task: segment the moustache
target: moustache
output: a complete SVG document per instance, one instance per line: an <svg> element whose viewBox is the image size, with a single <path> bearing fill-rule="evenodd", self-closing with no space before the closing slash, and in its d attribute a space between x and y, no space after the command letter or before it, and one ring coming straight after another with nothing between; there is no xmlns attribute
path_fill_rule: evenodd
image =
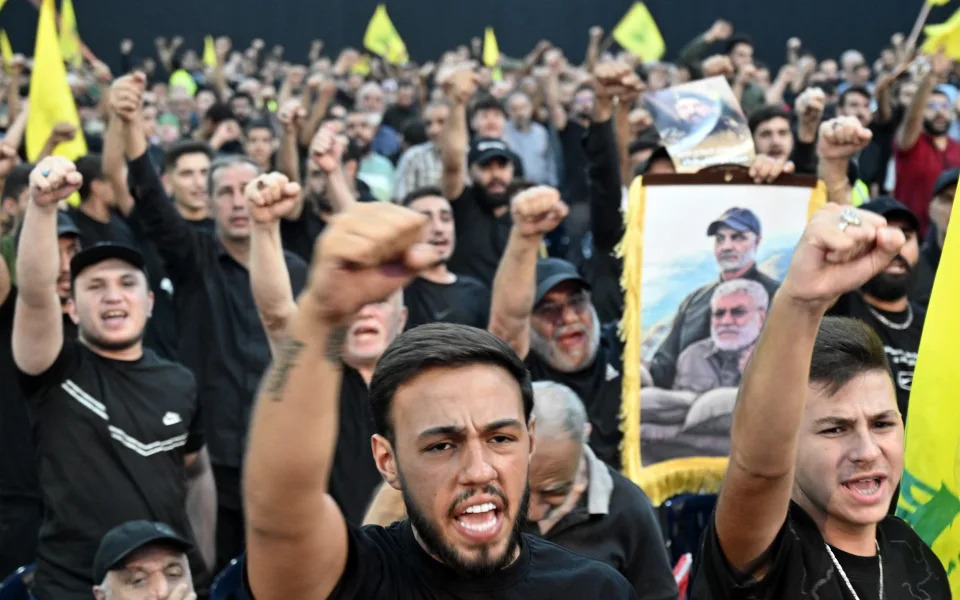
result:
<svg viewBox="0 0 960 600"><path fill-rule="evenodd" d="M908 274L912 272L913 268L909 263L903 256L898 254L891 261L890 266L895 264L902 267Z"/></svg>
<svg viewBox="0 0 960 600"><path fill-rule="evenodd" d="M508 507L508 502L504 492L494 485L488 484L479 489L470 489L463 492L457 496L451 504L448 513L450 517L455 517L457 507L468 500L473 496L482 493L498 497L501 501L505 512Z"/></svg>
<svg viewBox="0 0 960 600"><path fill-rule="evenodd" d="M586 335L587 333L587 329L585 325L579 324L574 324L562 327L556 330L552 336L552 341L557 342L562 337L567 335L579 333Z"/></svg>

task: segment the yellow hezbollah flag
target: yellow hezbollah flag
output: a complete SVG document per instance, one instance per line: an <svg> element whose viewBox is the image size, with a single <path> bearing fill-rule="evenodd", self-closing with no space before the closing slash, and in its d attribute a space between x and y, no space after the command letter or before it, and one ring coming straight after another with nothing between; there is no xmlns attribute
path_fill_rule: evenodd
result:
<svg viewBox="0 0 960 600"><path fill-rule="evenodd" d="M622 47L645 61L652 61L659 60L665 52L665 44L655 21L646 6L638 1L624 16L613 31L613 37Z"/></svg>
<svg viewBox="0 0 960 600"><path fill-rule="evenodd" d="M81 66L83 58L81 50L77 23L72 0L63 0L61 8L60 47L63 60L76 68Z"/></svg>
<svg viewBox="0 0 960 600"><path fill-rule="evenodd" d="M3 61L5 71L10 73L10 66L13 59L13 51L5 30L0 29L0 55Z"/></svg>
<svg viewBox="0 0 960 600"><path fill-rule="evenodd" d="M924 32L926 39L922 47L923 52L929 54L933 54L938 52L942 49L945 55L956 60L960 58L960 10L957 10L946 22L939 24L929 25L924 28Z"/></svg>
<svg viewBox="0 0 960 600"><path fill-rule="evenodd" d="M942 6L947 4L951 1L949 0L927 0L927 4L931 6Z"/></svg>
<svg viewBox="0 0 960 600"><path fill-rule="evenodd" d="M404 42L388 16L385 5L379 3L367 27L363 41L365 47L372 52L386 59L392 64L402 64L408 61L408 54Z"/></svg>
<svg viewBox="0 0 960 600"><path fill-rule="evenodd" d="M0 0L0 10L2 10L7 0Z"/></svg>
<svg viewBox="0 0 960 600"><path fill-rule="evenodd" d="M960 228L955 225L948 232L933 289L920 346L910 397L910 417L906 433L906 454L897 514L906 520L939 557L947 571L953 596L960 598L960 381L957 377L956 356L957 341L960 337L960 314L956 309L960 301Z"/></svg>
<svg viewBox="0 0 960 600"><path fill-rule="evenodd" d="M53 153L73 160L88 152L73 96L67 81L65 67L61 56L55 21L53 0L42 0L39 16L34 55L33 75L30 79L29 98L30 109L26 129L26 145L28 161L36 160L56 123L65 122L75 125L77 132L73 140L58 145Z"/></svg>
<svg viewBox="0 0 960 600"><path fill-rule="evenodd" d="M210 35L204 37L204 45L202 58L203 64L209 67L216 68L218 61L216 53L214 38Z"/></svg>
<svg viewBox="0 0 960 600"><path fill-rule="evenodd" d="M500 54L497 40L494 31L492 27L486 27L483 45L483 64L488 67L493 67L497 65L499 60Z"/></svg>

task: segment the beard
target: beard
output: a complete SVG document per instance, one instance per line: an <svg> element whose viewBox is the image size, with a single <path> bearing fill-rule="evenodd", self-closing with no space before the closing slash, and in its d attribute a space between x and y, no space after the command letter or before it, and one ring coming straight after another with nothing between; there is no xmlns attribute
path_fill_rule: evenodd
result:
<svg viewBox="0 0 960 600"><path fill-rule="evenodd" d="M935 137L941 136L946 134L949 128L949 122L945 125L942 126L937 124L935 120L924 119L923 124L923 130L929 135Z"/></svg>
<svg viewBox="0 0 960 600"><path fill-rule="evenodd" d="M372 141L364 141L357 138L353 138L352 140L356 147L359 152L360 156L367 156L371 152L372 146Z"/></svg>
<svg viewBox="0 0 960 600"><path fill-rule="evenodd" d="M508 543L503 553L498 556L491 556L489 547L485 546L480 549L477 557L473 559L465 559L457 549L444 538L440 526L431 520L408 492L408 487L402 474L398 471L401 484L401 490L408 517L428 553L435 557L452 570L460 577L465 578L488 576L509 566L514 560L514 554L520 542L520 525L526 514L529 497L529 486L525 488L517 514L513 524ZM509 509L509 505L502 491L491 485L486 485L480 490L470 492L457 498L454 504L462 502L479 491L500 497L504 505L504 516Z"/></svg>
<svg viewBox="0 0 960 600"><path fill-rule="evenodd" d="M99 349L113 352L126 350L134 346L142 341L144 334L144 329L124 340L111 341L104 338L86 327L82 323L78 323L79 336L90 346Z"/></svg>
<svg viewBox="0 0 960 600"><path fill-rule="evenodd" d="M711 329L711 336L713 341L717 348L723 351L741 351L754 343L759 335L759 327L755 327L751 325L747 325L737 328L737 339L730 341L720 337L718 330Z"/></svg>
<svg viewBox="0 0 960 600"><path fill-rule="evenodd" d="M312 192L307 192L305 200L308 206L313 206L317 213L321 215L329 215L334 212L333 207L325 192Z"/></svg>
<svg viewBox="0 0 960 600"><path fill-rule="evenodd" d="M477 186L479 200L483 206L490 211L505 206L509 203L509 192L507 191L496 193L489 192L488 187L481 185ZM508 184L497 179L497 183L502 183L506 189Z"/></svg>
<svg viewBox="0 0 960 600"><path fill-rule="evenodd" d="M569 373L576 372L591 364L595 359L600 341L600 327L599 320L595 307L590 306L593 328L588 330L584 325L580 324L558 328L554 332L552 339L548 339L531 326L530 330L531 348L553 368L560 372ZM556 344L556 340L563 335L576 329L587 335L586 351L580 358L574 358L561 351Z"/></svg>
<svg viewBox="0 0 960 600"><path fill-rule="evenodd" d="M883 301L891 301L900 299L908 295L908 291L912 288L915 277L915 271L903 257L899 255L892 260L905 269L905 273L894 274L882 272L874 277L861 287L864 293Z"/></svg>

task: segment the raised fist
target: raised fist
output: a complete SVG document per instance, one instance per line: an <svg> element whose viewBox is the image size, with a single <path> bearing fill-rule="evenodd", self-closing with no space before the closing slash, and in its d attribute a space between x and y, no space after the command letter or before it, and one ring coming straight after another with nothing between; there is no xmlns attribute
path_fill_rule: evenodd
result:
<svg viewBox="0 0 960 600"><path fill-rule="evenodd" d="M255 38L251 43L251 48L252 48L258 51L263 48L265 44L263 40L259 38Z"/></svg>
<svg viewBox="0 0 960 600"><path fill-rule="evenodd" d="M210 140L210 144L215 150L219 150L224 144L237 140L241 137L242 131L236 120L228 119L218 124Z"/></svg>
<svg viewBox="0 0 960 600"><path fill-rule="evenodd" d="M714 55L704 60L702 64L702 70L704 78L719 76L729 78L733 76L735 70L731 59L725 55Z"/></svg>
<svg viewBox="0 0 960 600"><path fill-rule="evenodd" d="M554 72L558 72L563 68L564 56L562 51L556 48L552 48L546 52L544 58L544 62L549 69Z"/></svg>
<svg viewBox="0 0 960 600"><path fill-rule="evenodd" d="M941 78L945 78L949 73L954 62L941 51L929 57L931 70L933 74Z"/></svg>
<svg viewBox="0 0 960 600"><path fill-rule="evenodd" d="M306 68L301 65L294 65L289 68L288 75L288 81L292 88L299 88L303 82L306 75Z"/></svg>
<svg viewBox="0 0 960 600"><path fill-rule="evenodd" d="M733 28L730 22L723 19L717 19L705 34L704 37L707 42L723 41L728 39L733 34Z"/></svg>
<svg viewBox="0 0 960 600"><path fill-rule="evenodd" d="M826 96L822 89L818 87L813 87L805 89L796 100L795 105L795 110L800 120L808 122L814 121L818 123L824 111L826 100Z"/></svg>
<svg viewBox="0 0 960 600"><path fill-rule="evenodd" d="M311 160L321 168L325 173L330 173L339 168L341 160L346 144L345 140L337 134L333 126L328 123L319 129L311 142L310 151Z"/></svg>
<svg viewBox="0 0 960 600"><path fill-rule="evenodd" d="M427 218L415 211L390 203L353 203L347 209L333 217L316 243L308 287L301 297L301 306L309 301L311 311L320 321L333 326L344 326L364 305L381 301L405 285L420 272L437 264L442 258L442 250L420 241Z"/></svg>
<svg viewBox="0 0 960 600"><path fill-rule="evenodd" d="M568 213L568 208L561 198L558 190L548 186L536 186L523 191L516 195L511 202L511 213L514 226L523 237L541 237L555 229Z"/></svg>
<svg viewBox="0 0 960 600"><path fill-rule="evenodd" d="M602 27L598 26L592 26L589 30L589 36L595 40L599 40L603 35L603 31Z"/></svg>
<svg viewBox="0 0 960 600"><path fill-rule="evenodd" d="M221 36L215 39L215 53L220 63L223 63L231 50L232 43L229 37Z"/></svg>
<svg viewBox="0 0 960 600"><path fill-rule="evenodd" d="M743 65L736 76L737 80L745 84L752 83L756 79L758 71L755 65L751 64Z"/></svg>
<svg viewBox="0 0 960 600"><path fill-rule="evenodd" d="M890 40L893 47L897 48L901 46L905 41L905 37L903 33L897 32L892 35Z"/></svg>
<svg viewBox="0 0 960 600"><path fill-rule="evenodd" d="M275 172L267 174L263 174L248 183L245 189L245 197L248 203L249 211L254 223L260 225L269 225L278 223L280 219L291 211L296 204L300 194L300 185L294 182L290 182L286 176L280 173Z"/></svg>
<svg viewBox="0 0 960 600"><path fill-rule="evenodd" d="M865 148L872 138L872 133L868 128L864 127L856 117L843 116L827 121L820 125L817 153L823 158L829 160L848 159Z"/></svg>
<svg viewBox="0 0 960 600"><path fill-rule="evenodd" d="M886 220L875 213L835 204L828 204L815 214L807 226L793 254L789 268L778 294L812 306L815 310L826 311L841 294L858 289L867 281L887 267L905 243L905 236L900 229L886 226Z"/></svg>
<svg viewBox="0 0 960 600"><path fill-rule="evenodd" d="M108 84L112 81L113 77L108 65L101 61L97 60L91 63L93 74L97 81L103 84Z"/></svg>
<svg viewBox="0 0 960 600"><path fill-rule="evenodd" d="M596 82L596 94L598 98L605 99L616 97L627 99L634 98L646 89L645 85L629 64L621 61L605 61L598 64L594 70L594 78Z"/></svg>
<svg viewBox="0 0 960 600"><path fill-rule="evenodd" d="M132 51L134 46L132 40L128 39L123 39L120 44L120 50L122 54L130 54Z"/></svg>
<svg viewBox="0 0 960 600"><path fill-rule="evenodd" d="M286 132L294 132L298 130L306 116L306 111L298 99L292 99L285 102L278 112L278 119Z"/></svg>
<svg viewBox="0 0 960 600"><path fill-rule="evenodd" d="M59 201L66 198L79 189L82 182L82 176L76 169L74 163L61 156L49 156L38 163L31 172L29 178L30 199L35 204L42 207L56 206Z"/></svg>
<svg viewBox="0 0 960 600"><path fill-rule="evenodd" d="M457 103L465 104L476 91L478 83L478 78L473 69L473 65L469 63L447 69L438 76L439 81L443 88L446 95Z"/></svg>
<svg viewBox="0 0 960 600"><path fill-rule="evenodd" d="M123 121L128 123L137 117L142 105L142 97L144 93L146 79L142 73L137 72L130 75L126 75L115 80L110 90L109 106L112 112Z"/></svg>

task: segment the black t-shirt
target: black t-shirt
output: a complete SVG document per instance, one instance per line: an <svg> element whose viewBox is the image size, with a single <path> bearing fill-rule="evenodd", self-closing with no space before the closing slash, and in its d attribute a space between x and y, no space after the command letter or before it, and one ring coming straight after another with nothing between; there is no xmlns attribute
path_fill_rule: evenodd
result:
<svg viewBox="0 0 960 600"><path fill-rule="evenodd" d="M12 345L13 318L18 290L14 287L10 291L7 298L0 307L0 497L28 498L39 501L40 491L37 473L37 459L34 447L27 404L18 382L18 371L13 358ZM65 313L63 317L65 339L74 339L76 335L76 326Z"/></svg>
<svg viewBox="0 0 960 600"><path fill-rule="evenodd" d="M103 535L113 527L129 520L142 519L165 522L186 536L192 535L185 511L186 491L184 455L200 450L204 443L194 378L183 366L163 360L147 348L140 360L122 361L101 357L79 342L66 341L54 364L38 377L20 373L20 382L28 401L39 458L39 475L45 510L38 551L35 596L40 600L89 599L91 591L93 558Z"/></svg>
<svg viewBox="0 0 960 600"><path fill-rule="evenodd" d="M386 110L383 116L382 123L390 127L399 133L402 133L404 128L409 121L419 118L419 114L416 106L404 107L397 105L391 105Z"/></svg>
<svg viewBox="0 0 960 600"><path fill-rule="evenodd" d="M307 263L311 262L316 240L326 227L326 223L312 207L305 205L299 218L295 220L281 219L280 224L281 238L284 249L297 255Z"/></svg>
<svg viewBox="0 0 960 600"><path fill-rule="evenodd" d="M185 220L194 230L209 235L215 235L216 231L216 220L210 217L206 217L198 220Z"/></svg>
<svg viewBox="0 0 960 600"><path fill-rule="evenodd" d="M400 600L429 600L452 599L477 600L547 600L595 598L605 600L635 599L636 595L627 580L610 566L575 554L551 543L522 533L520 555L512 565L489 576L468 579L460 576L427 554L415 539L409 521L402 521L385 528L378 526L348 527L348 558L344 572L329 599Z"/></svg>
<svg viewBox="0 0 960 600"><path fill-rule="evenodd" d="M821 600L849 600L853 598L828 553L822 536L812 519L796 504L791 502L787 519L769 552L769 569L760 581L734 571L729 565L720 546L713 518L704 535L701 550L693 575L690 596L690 600L781 600L799 598L817 598ZM951 597L946 574L940 561L912 529L899 518L888 516L878 524L877 534L884 575L884 597L893 600L920 598L943 600ZM837 559L861 599L879 598L879 562L877 557L857 557L832 548Z"/></svg>
<svg viewBox="0 0 960 600"><path fill-rule="evenodd" d="M335 455L329 482L329 493L338 504L348 523L358 526L362 524L364 514L376 488L382 482L382 477L377 469L373 458L370 439L375 432L373 417L366 384L359 372L345 365L340 394L340 424Z"/></svg>
<svg viewBox="0 0 960 600"><path fill-rule="evenodd" d="M556 370L532 350L528 354L525 361L534 381L552 381L564 384L576 392L585 405L592 426L589 445L599 459L616 469L620 467L619 444L622 438L619 426L619 416L621 403L622 345L618 337L616 323L602 326L600 342L594 362L581 371L568 373Z"/></svg>
<svg viewBox="0 0 960 600"><path fill-rule="evenodd" d="M498 217L482 205L475 186L467 186L460 197L452 203L457 241L456 247L448 265L450 270L460 275L466 275L474 278L490 288L508 240L512 223L509 211Z"/></svg>
<svg viewBox="0 0 960 600"><path fill-rule="evenodd" d="M925 309L916 303L910 302L910 310L899 313L892 313L870 307L860 292L852 292L842 296L830 310L829 315L853 317L864 321L874 329L883 342L889 365L892 372L899 410L906 421L908 403L922 330L925 318ZM906 324L910 311L913 315L909 326L901 330L891 328L880 319L871 311L874 311L888 321L895 324Z"/></svg>
<svg viewBox="0 0 960 600"><path fill-rule="evenodd" d="M433 282L421 277L414 279L404 290L404 302L408 310L407 329L434 322L456 323L486 329L489 319L491 296L490 289L477 280L470 277L458 275L456 281L450 284L442 284Z"/></svg>
<svg viewBox="0 0 960 600"><path fill-rule="evenodd" d="M563 170L561 194L565 202L572 204L586 202L589 198L587 179L587 170L588 158L583 146L583 141L587 129L574 120L570 118L565 129L559 133L563 154Z"/></svg>

